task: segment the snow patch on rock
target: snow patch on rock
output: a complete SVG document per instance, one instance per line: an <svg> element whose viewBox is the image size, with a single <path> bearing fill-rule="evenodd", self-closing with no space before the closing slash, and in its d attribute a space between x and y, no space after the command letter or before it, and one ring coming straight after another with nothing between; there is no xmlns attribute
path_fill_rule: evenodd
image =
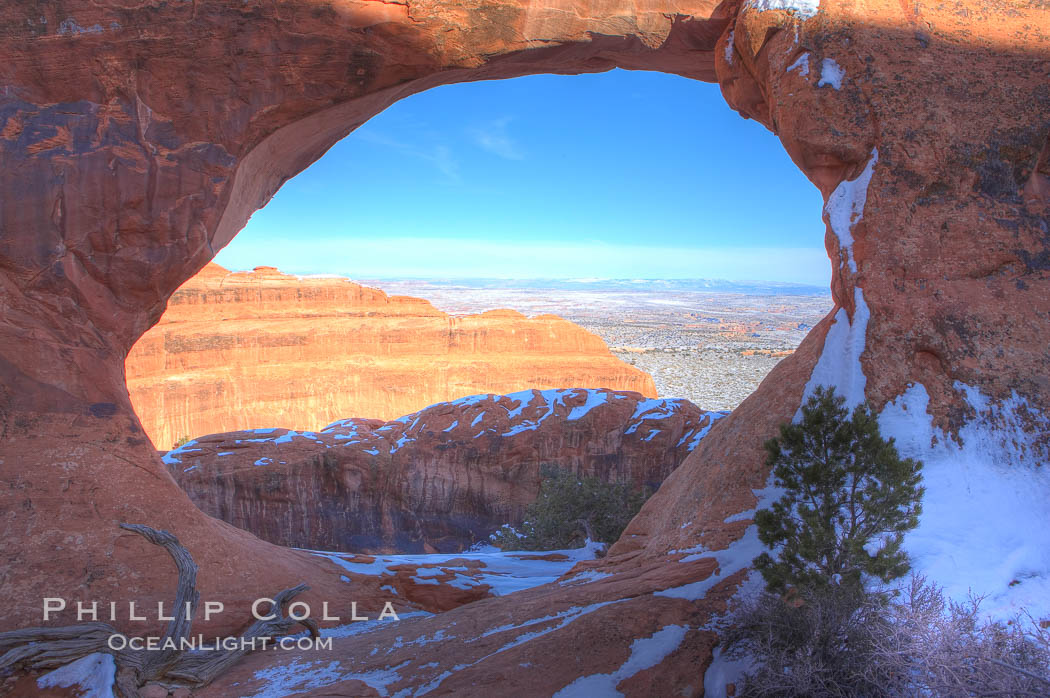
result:
<svg viewBox="0 0 1050 698"><path fill-rule="evenodd" d="M840 247L847 252L847 261L849 268L853 273L858 272L852 249L854 241L852 230L856 223L862 219L869 186L878 157L878 148L873 148L871 157L860 175L855 180L845 180L839 184L829 197L824 209L831 227L838 239Z"/></svg>
<svg viewBox="0 0 1050 698"><path fill-rule="evenodd" d="M203 452L202 448L196 448L197 440L192 440L168 452L162 456L162 462L168 465L182 464L181 456L193 452Z"/></svg>
<svg viewBox="0 0 1050 698"><path fill-rule="evenodd" d="M559 586L574 585L588 583L612 576L611 573L591 569L579 572L568 577L559 582Z"/></svg>
<svg viewBox="0 0 1050 698"><path fill-rule="evenodd" d="M492 394L481 394L477 395L467 396L450 402L449 404L467 407L481 403L492 398Z"/></svg>
<svg viewBox="0 0 1050 698"><path fill-rule="evenodd" d="M60 23L57 32L58 35L74 36L84 34L98 34L104 31L103 27L97 23L89 27L82 26L72 17L68 17Z"/></svg>
<svg viewBox="0 0 1050 698"><path fill-rule="evenodd" d="M718 565L715 571L706 579L657 592L653 595L696 601L705 596L710 589L725 579L750 566L754 558L766 549L759 539L757 525L752 523L740 538L723 550L709 551L702 545L670 553L685 552L693 553L681 559L683 563L713 557ZM712 662L704 676L705 696L720 698L726 697L725 688L728 683L739 683L743 674L751 667L748 662L725 658L716 648ZM757 509L769 508L785 492L773 484L773 477L771 473L764 488L752 490L758 500L755 509L737 514L752 516ZM734 595L744 597L757 593L761 586L761 577L752 570ZM711 619L701 630L714 629L724 620L720 616ZM726 520L736 518L730 515Z"/></svg>
<svg viewBox="0 0 1050 698"><path fill-rule="evenodd" d="M805 77L809 75L809 53L807 52L799 56L791 65L786 68L785 72L790 72L797 69L800 76Z"/></svg>
<svg viewBox="0 0 1050 698"><path fill-rule="evenodd" d="M795 14L803 20L808 19L816 15L819 9L820 4L819 0L750 0L747 6L759 12L777 10L791 12Z"/></svg>
<svg viewBox="0 0 1050 698"><path fill-rule="evenodd" d="M357 680L376 690L379 695L384 697L390 695L386 687L402 679L398 672L407 662L394 667L362 673L344 673L338 660L326 663L302 661L297 658L288 664L265 669L255 673L254 679L267 681L267 686L249 698L277 698L333 684L340 681Z"/></svg>
<svg viewBox="0 0 1050 698"><path fill-rule="evenodd" d="M803 398L803 403L811 396L818 386L834 387L837 394L845 398L847 407L852 408L864 401L866 379L861 366L860 359L865 347L867 323L870 317L870 312L864 300L863 290L859 287L854 290L855 308L852 323L845 309L840 308L836 314L834 323L828 330L822 352L805 387ZM796 419L801 418L801 407L796 414Z"/></svg>
<svg viewBox="0 0 1050 698"><path fill-rule="evenodd" d="M584 404L574 407L569 413L567 417L567 421L572 421L577 420L583 417L594 408L607 402L608 393L596 390L589 389L584 391L586 394L586 400Z"/></svg>
<svg viewBox="0 0 1050 698"><path fill-rule="evenodd" d="M679 647L689 628L681 625L670 625L662 628L646 638L640 638L631 643L631 653L627 661L614 672L581 677L554 694L556 698L590 698L594 696L620 696L624 695L615 688L622 681L659 664Z"/></svg>
<svg viewBox="0 0 1050 698"><path fill-rule="evenodd" d="M525 399L522 393L530 395L526 406L531 406L536 396L544 400L547 411L536 420L525 420L504 433L503 436L511 436L526 431L537 430L542 422L554 413L556 404L564 406L564 399L570 391L549 389L540 391L525 391L508 395L508 397L521 401ZM520 414L518 410L523 409L519 403L519 408L514 411Z"/></svg>
<svg viewBox="0 0 1050 698"><path fill-rule="evenodd" d="M112 655L105 653L93 653L41 676L37 680L38 688L67 687L77 687L81 690L80 698L114 698L113 687L115 678L116 666Z"/></svg>
<svg viewBox="0 0 1050 698"><path fill-rule="evenodd" d="M840 90L845 74L844 70L834 59L828 58L823 58L821 65L821 76L817 84L817 87L829 86L836 90Z"/></svg>
<svg viewBox="0 0 1050 698"><path fill-rule="evenodd" d="M716 421L726 416L728 416L729 412L707 412L709 419L708 423L692 433L683 436L677 445L678 448L685 442L687 438L691 439L686 448L690 453L698 447L701 441L708 433L714 425Z"/></svg>
<svg viewBox="0 0 1050 698"><path fill-rule="evenodd" d="M682 401L678 399L656 398L639 401L634 412L631 417L631 423L624 433L628 434L635 433L645 420L659 420L671 417L681 408Z"/></svg>

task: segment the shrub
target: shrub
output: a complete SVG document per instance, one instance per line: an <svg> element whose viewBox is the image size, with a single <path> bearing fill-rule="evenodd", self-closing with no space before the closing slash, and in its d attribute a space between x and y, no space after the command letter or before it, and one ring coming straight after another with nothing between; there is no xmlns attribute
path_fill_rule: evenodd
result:
<svg viewBox="0 0 1050 698"><path fill-rule="evenodd" d="M921 462L900 457L892 441L881 438L876 418L866 404L857 406L851 416L833 390L819 387L803 407L800 423L780 425L780 436L765 443L775 485L785 490L783 496L770 509L757 512L755 520L761 542L775 551L776 557L767 552L756 558L753 565L761 572L770 591L783 591L790 587L814 589L832 583L861 585L863 573L887 581L904 575L909 569L906 553L901 549L904 532L916 526L921 509Z"/></svg>
<svg viewBox="0 0 1050 698"><path fill-rule="evenodd" d="M1023 617L1008 623L981 621L979 598L960 605L946 600L937 586L915 576L896 600L865 592L857 586L836 586L805 592L790 602L767 592L739 604L722 636L727 656L759 665L744 679L739 695L753 697L786 696L1050 696L1050 631Z"/></svg>
<svg viewBox="0 0 1050 698"><path fill-rule="evenodd" d="M1017 696L1050 696L1050 631L1022 614L1007 623L982 620L980 611L981 599L973 596L966 603L956 603L945 599L940 589L920 577L913 577L901 600L887 607L885 627L890 631L876 636L874 663L887 666L903 678L902 687L911 695L963 696L978 695Z"/></svg>
<svg viewBox="0 0 1050 698"><path fill-rule="evenodd" d="M875 651L875 636L884 632L879 625L884 621L863 590L853 585L828 586L815 593L809 593L786 600L779 595L763 592L752 598L743 599L730 619L722 638L727 656L756 664L757 668L747 676L740 696L871 696L892 695L881 691L892 688L892 681L869 662Z"/></svg>
<svg viewBox="0 0 1050 698"><path fill-rule="evenodd" d="M490 538L496 546L506 550L551 550L582 546L588 538L609 544L615 542L652 492L645 490L636 490L626 484L605 482L593 476L578 476L568 470L544 469L538 498L526 509L525 520L519 530L506 524Z"/></svg>
<svg viewBox="0 0 1050 698"><path fill-rule="evenodd" d="M189 442L191 439L186 436L182 436L177 439L173 445L172 450L177 449Z"/></svg>

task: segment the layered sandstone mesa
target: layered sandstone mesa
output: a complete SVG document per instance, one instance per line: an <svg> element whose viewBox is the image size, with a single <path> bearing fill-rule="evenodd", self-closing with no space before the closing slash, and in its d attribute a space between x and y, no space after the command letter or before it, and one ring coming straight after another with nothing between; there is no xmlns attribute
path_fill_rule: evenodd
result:
<svg viewBox="0 0 1050 698"><path fill-rule="evenodd" d="M161 321L135 344L125 363L132 403L147 434L159 449L171 448L177 439L277 424L296 430L316 430L345 415L391 420L435 403L478 393L584 386L636 391L653 398L657 396L651 376L615 358L600 338L553 314L527 318L514 310L496 310L477 315L453 317L439 311L422 299L392 295L339 278L302 278L283 274L271 267L259 267L249 273L232 273L212 263L172 295Z"/></svg>
<svg viewBox="0 0 1050 698"><path fill-rule="evenodd" d="M574 584L553 584L338 640L320 675L303 670L316 654L258 652L201 694L243 696L274 676L303 676L305 692L469 695L583 693L721 696L739 671L717 649L719 622L760 546L749 518L770 493L761 445L819 383L836 385L852 402L868 399L906 455L924 459L927 491L920 527L904 541L916 568L964 599L967 585L1003 612L1026 605L1041 618L1050 595L1050 487L1044 475L1050 394L1047 320L1050 316L1050 12L1045 3L781 0L590 3L569 0L445 2L220 1L10 0L0 6L5 61L0 62L0 549L3 593L0 629L38 624L42 597L170 603L173 570L164 552L115 528L123 520L173 530L195 556L202 598L226 603L226 613L193 629L210 634L240 627L253 599L307 581L309 602L376 599L379 587L345 583L332 562L268 543L200 512L167 473L132 409L124 384L123 361L134 342L159 319L169 296L213 257L276 190L354 128L397 99L445 83L547 72L576 73L619 67L665 71L719 83L729 105L773 131L825 199L826 246L832 262L834 310L668 478L592 575ZM748 193L772 186L756 161L754 180L738 183ZM61 625L76 618L71 610L50 620ZM721 137L701 132L668 137Z"/></svg>
<svg viewBox="0 0 1050 698"><path fill-rule="evenodd" d="M638 488L656 488L696 447L721 413L704 412L686 400L647 399L638 393L588 389L522 391L505 396L477 395L432 406L390 422L361 419L343 419L318 432L265 429L212 435L195 439L163 456L176 480L203 511L273 543L308 549L383 553L458 552L487 539L501 524L521 525L526 506L537 497L543 467L561 468Z"/></svg>

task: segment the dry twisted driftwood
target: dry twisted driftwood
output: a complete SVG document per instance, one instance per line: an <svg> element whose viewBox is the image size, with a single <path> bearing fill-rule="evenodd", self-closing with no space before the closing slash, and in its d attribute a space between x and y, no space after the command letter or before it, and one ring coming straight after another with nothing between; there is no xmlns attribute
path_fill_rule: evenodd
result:
<svg viewBox="0 0 1050 698"><path fill-rule="evenodd" d="M120 528L140 534L152 543L165 548L176 563L178 577L173 618L169 622L156 650L126 648L118 650L111 649L108 643L110 637L119 633L113 626L102 622L86 622L58 628L29 628L0 633L0 671L14 666L32 670L52 669L97 652L113 655L117 668L117 692L125 698L139 698L138 688L148 681L162 680L200 686L209 683L250 651L239 640L235 649L183 650L181 640L189 638L200 595L195 586L197 566L189 553L170 532L142 525L121 523ZM316 624L308 619L298 621L283 616L283 606L309 587L301 584L276 594L269 619L256 621L239 637L243 639L268 638L284 634L297 623L305 626L314 637L320 635ZM174 643L174 648L164 648L169 639ZM190 601L190 614L186 613L186 603Z"/></svg>

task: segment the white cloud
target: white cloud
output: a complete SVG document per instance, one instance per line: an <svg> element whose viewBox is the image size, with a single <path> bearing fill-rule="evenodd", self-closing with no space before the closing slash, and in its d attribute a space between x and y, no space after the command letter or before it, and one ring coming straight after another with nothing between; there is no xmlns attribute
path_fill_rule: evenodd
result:
<svg viewBox="0 0 1050 698"><path fill-rule="evenodd" d="M394 139L372 130L362 130L353 134L360 140L393 149L407 156L419 159L432 165L452 182L460 182L459 164L451 149L443 143L417 144L408 143Z"/></svg>
<svg viewBox="0 0 1050 698"><path fill-rule="evenodd" d="M508 160L524 160L524 155L518 145L507 132L507 127L512 119L511 117L504 117L490 122L482 126L469 130L470 135L478 146L487 151Z"/></svg>

